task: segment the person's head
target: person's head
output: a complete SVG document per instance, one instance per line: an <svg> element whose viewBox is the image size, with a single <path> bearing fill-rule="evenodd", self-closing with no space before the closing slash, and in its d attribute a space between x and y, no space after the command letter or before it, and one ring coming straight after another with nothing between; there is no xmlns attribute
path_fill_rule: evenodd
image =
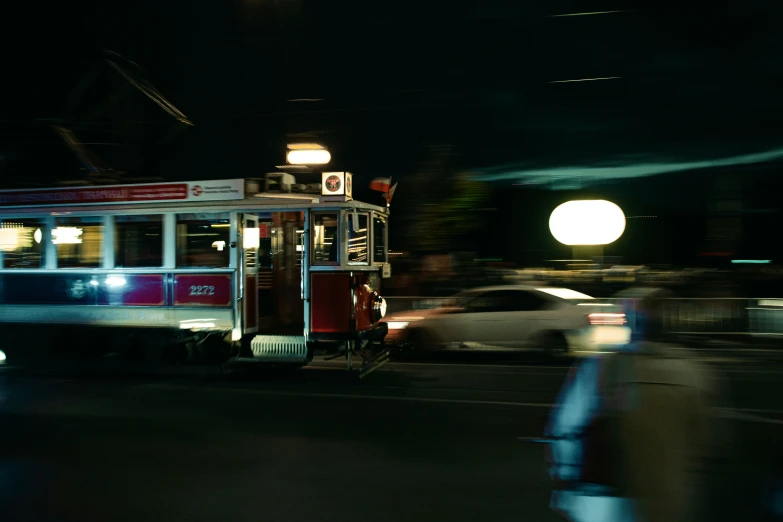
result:
<svg viewBox="0 0 783 522"><path fill-rule="evenodd" d="M667 299L671 297L670 291L662 289L655 289L633 300L631 313L634 317L631 323L632 331L633 340L662 341L666 339L665 322Z"/></svg>

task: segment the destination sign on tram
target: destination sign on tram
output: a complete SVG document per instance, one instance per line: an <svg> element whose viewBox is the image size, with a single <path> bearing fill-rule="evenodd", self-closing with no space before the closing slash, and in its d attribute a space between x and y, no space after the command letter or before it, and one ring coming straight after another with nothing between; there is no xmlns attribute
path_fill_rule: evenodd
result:
<svg viewBox="0 0 783 522"><path fill-rule="evenodd" d="M137 185L92 186L57 189L41 189L0 191L0 206L15 206L70 205L171 202L226 201L243 199L245 195L245 181L241 179L233 179L178 183L162 183Z"/></svg>

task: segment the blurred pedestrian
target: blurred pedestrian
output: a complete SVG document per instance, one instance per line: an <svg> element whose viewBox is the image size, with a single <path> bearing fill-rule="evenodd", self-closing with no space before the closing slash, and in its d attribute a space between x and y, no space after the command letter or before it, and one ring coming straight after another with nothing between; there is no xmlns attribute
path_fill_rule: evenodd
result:
<svg viewBox="0 0 783 522"><path fill-rule="evenodd" d="M704 484L712 457L720 456L727 447L727 429L714 413L718 393L709 371L690 358L685 350L668 342L663 326L664 291L647 292L627 309L629 324L634 326L631 343L616 353L587 359L575 366L561 391L557 406L552 412L546 434L551 440L551 474L557 485L552 500L552 508L574 521L598 521L691 522L703 516L706 499Z"/></svg>

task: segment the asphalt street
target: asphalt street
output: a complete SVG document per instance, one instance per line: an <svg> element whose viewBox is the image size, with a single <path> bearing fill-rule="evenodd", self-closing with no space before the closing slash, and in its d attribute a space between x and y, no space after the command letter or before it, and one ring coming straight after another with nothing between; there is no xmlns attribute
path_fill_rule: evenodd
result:
<svg viewBox="0 0 783 522"><path fill-rule="evenodd" d="M169 373L108 370L6 371L0 417L0 508L3 520L38 521L182 520L193 521L401 521L438 520L461 521L559 521L548 507L549 488L542 447L519 439L540 434L568 367L568 361L544 361L531 356L513 359L489 357L390 363L363 380L346 375L343 361L316 361L310 368L288 375L246 370L235 373L175 371ZM728 349L699 351L696 356L712 367L728 393L717 414L729 419L735 437L734 452L713 488L713 520L758 520L759 490L783 444L783 397L778 387L783 371L777 352Z"/></svg>

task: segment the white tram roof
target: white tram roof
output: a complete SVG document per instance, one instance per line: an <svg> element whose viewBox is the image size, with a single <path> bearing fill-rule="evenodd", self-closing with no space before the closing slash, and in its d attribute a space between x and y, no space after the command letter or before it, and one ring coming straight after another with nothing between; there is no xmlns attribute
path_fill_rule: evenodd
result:
<svg viewBox="0 0 783 522"><path fill-rule="evenodd" d="M243 211L248 212L294 211L308 209L322 209L353 208L388 213L388 208L361 202L346 198L323 197L316 193L257 192L258 179L230 179L201 181L99 186L63 187L37 189L0 190L0 216L128 214L141 214L175 212L200 213Z"/></svg>

